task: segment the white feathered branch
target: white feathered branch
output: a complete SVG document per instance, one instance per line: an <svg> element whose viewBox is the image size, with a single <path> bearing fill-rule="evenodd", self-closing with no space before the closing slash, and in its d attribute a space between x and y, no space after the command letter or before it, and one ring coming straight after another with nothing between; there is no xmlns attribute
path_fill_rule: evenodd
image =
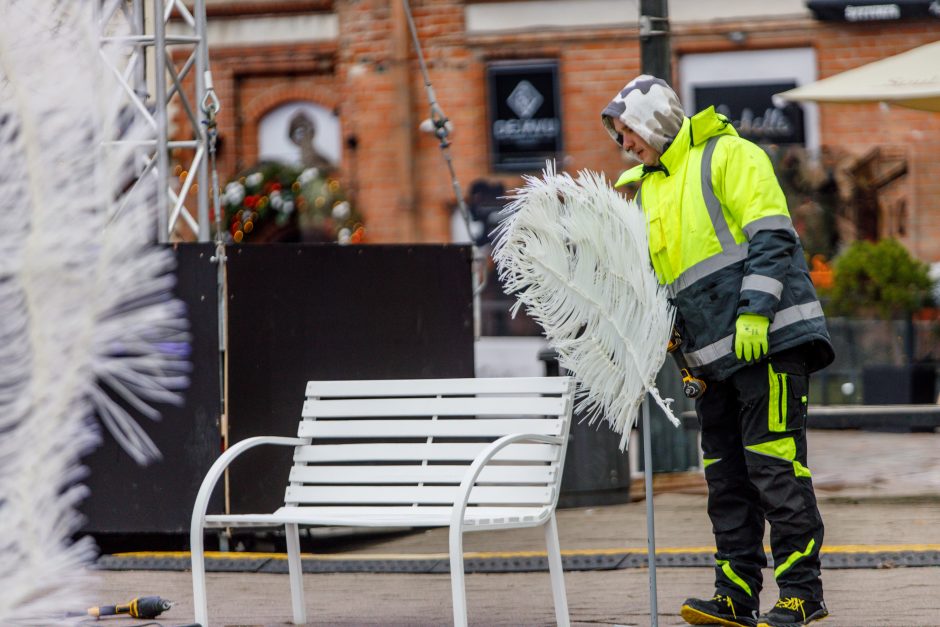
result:
<svg viewBox="0 0 940 627"><path fill-rule="evenodd" d="M96 555L90 540L71 541L81 522L75 508L84 496L80 458L97 443L96 414L133 457L142 463L160 454L122 405L156 418L151 402L173 402L186 381L188 334L182 304L171 298L173 261L170 251L149 245L155 234L154 180L149 179L122 198L133 177L134 149L128 144L108 145L108 140L152 137L153 129L114 97L121 92L98 55L126 55L127 50L100 50L91 2L80 0L0 0L0 311L0 624L65 624L62 612L88 607L84 593L86 566Z"/></svg>
<svg viewBox="0 0 940 627"><path fill-rule="evenodd" d="M625 449L643 397L649 391L676 426L678 422L655 388L655 377L663 363L673 323L673 311L650 266L644 217L638 207L610 187L602 175L583 170L576 180L566 173L557 174L550 165L541 178L527 177L525 186L514 191L496 235L493 257L506 292L518 298L512 309L513 316L521 306L542 326L550 346L557 352L560 365L574 374L580 385L579 408L591 423L604 417L614 431L622 434L621 447Z"/></svg>

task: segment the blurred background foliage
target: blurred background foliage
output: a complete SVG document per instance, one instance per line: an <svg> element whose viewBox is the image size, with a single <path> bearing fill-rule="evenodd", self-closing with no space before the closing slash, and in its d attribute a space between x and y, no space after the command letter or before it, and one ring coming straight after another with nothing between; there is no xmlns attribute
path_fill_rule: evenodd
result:
<svg viewBox="0 0 940 627"><path fill-rule="evenodd" d="M853 243L835 259L833 287L824 294L827 298L827 311L830 315L850 317L875 317L883 319L897 319L908 318L920 309L933 305L932 298L933 282L930 278L928 265L914 258L902 244L893 239L884 239L877 242L857 241Z"/></svg>

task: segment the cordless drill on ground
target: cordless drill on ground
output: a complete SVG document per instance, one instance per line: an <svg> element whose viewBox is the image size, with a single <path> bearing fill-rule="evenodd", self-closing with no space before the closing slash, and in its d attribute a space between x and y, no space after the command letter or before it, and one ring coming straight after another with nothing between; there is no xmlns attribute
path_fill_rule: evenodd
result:
<svg viewBox="0 0 940 627"><path fill-rule="evenodd" d="M681 346L682 340L677 328L673 326L672 335L667 346L667 352L672 355L679 369L683 385L683 392L689 399L695 399L701 396L705 391L707 386L704 381L698 378L694 377L691 373L682 351L677 349Z"/></svg>
<svg viewBox="0 0 940 627"><path fill-rule="evenodd" d="M153 619L172 607L173 603L158 596L145 596L135 598L125 604L92 607L87 610L87 615L100 618L101 617L127 614L135 618Z"/></svg>

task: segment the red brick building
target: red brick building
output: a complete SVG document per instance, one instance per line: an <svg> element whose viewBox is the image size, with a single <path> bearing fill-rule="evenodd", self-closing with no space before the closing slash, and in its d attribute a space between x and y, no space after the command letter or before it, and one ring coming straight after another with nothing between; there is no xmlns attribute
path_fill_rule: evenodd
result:
<svg viewBox="0 0 940 627"><path fill-rule="evenodd" d="M288 104L303 102L337 120L332 142L340 176L366 220L368 242L449 242L454 194L436 138L417 129L430 110L401 0L208 0L210 62L218 95L222 101L220 175L223 181L259 160L265 116ZM637 0L410 0L411 7L439 103L454 125L451 152L464 191L475 181L499 181L508 189L520 183L520 173L494 164L491 106L495 99L487 70L514 62L540 61L554 67L555 106L555 122L545 128L557 130L555 159L569 172L587 168L615 176L627 165L600 125L598 114L613 94L640 70ZM940 3L925 1L922 16L871 15L888 19L822 20L801 0L673 0L669 5L674 85L684 100L713 86L803 84L940 39ZM863 180L882 178L876 219L869 220L879 236L898 236L918 258L940 262L940 114L874 104L828 105L805 109L801 139L811 150L821 147L872 158L861 164Z"/></svg>

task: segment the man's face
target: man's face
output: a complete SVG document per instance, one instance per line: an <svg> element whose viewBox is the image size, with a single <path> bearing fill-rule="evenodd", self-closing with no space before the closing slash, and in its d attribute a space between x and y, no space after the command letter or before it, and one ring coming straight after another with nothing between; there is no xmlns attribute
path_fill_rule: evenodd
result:
<svg viewBox="0 0 940 627"><path fill-rule="evenodd" d="M642 163L648 166L654 166L659 164L661 153L656 150L645 141L637 134L628 127L619 119L612 119L613 127L622 138L622 146L624 150L629 152L639 158Z"/></svg>

